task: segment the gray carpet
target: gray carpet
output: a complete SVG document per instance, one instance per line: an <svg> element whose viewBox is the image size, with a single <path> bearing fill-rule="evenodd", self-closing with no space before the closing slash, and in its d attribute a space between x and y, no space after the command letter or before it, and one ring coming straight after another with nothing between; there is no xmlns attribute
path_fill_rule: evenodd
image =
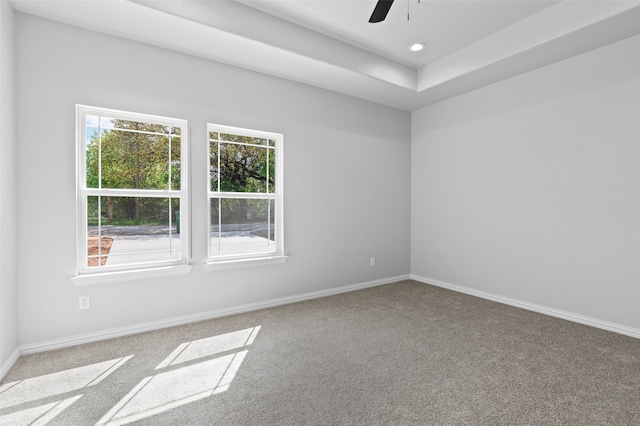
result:
<svg viewBox="0 0 640 426"><path fill-rule="evenodd" d="M148 425L388 425L522 425L640 425L640 340L611 333L415 282L408 281L305 302L44 353L22 357L6 377L0 389L0 424L101 425L133 424Z"/></svg>

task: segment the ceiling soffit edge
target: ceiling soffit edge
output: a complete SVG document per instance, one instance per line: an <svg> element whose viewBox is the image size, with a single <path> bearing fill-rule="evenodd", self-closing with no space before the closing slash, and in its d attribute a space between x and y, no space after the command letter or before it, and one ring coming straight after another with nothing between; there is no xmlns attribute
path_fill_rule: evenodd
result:
<svg viewBox="0 0 640 426"><path fill-rule="evenodd" d="M323 88L407 111L411 111L448 98L640 33L640 1L609 2L561 2L417 70L380 56L236 2L120 0L98 1L44 1L12 0L15 10L80 27L153 45Z"/></svg>

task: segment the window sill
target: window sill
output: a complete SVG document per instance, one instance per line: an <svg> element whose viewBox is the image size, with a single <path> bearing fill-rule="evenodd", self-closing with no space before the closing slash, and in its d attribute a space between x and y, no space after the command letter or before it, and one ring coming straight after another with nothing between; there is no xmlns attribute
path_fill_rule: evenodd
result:
<svg viewBox="0 0 640 426"><path fill-rule="evenodd" d="M288 256L283 255L279 256L274 256L257 258L241 259L228 260L210 261L205 262L203 266L206 271L213 271L229 269L236 269L250 267L283 263L287 261Z"/></svg>
<svg viewBox="0 0 640 426"><path fill-rule="evenodd" d="M156 278L179 275L185 275L190 273L193 267L192 265L180 265L176 266L171 266L134 270L88 274L75 276L71 278L72 282L77 286L93 285L100 284L126 281L143 279Z"/></svg>

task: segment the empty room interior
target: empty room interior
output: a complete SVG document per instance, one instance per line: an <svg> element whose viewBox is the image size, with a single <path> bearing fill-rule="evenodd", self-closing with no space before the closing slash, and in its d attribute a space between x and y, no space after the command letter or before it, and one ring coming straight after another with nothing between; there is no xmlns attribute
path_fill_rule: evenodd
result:
<svg viewBox="0 0 640 426"><path fill-rule="evenodd" d="M32 425L223 424L640 424L640 2L607 0L355 0L351 1L229 0L122 0L64 1L0 0L0 424Z"/></svg>

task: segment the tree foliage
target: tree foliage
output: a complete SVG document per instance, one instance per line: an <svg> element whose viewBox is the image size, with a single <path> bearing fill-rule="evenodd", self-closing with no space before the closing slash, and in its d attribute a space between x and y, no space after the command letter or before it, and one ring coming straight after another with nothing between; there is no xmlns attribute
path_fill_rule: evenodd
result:
<svg viewBox="0 0 640 426"><path fill-rule="evenodd" d="M86 158L87 164L87 187L91 188L180 190L180 128L126 120L110 120L112 127L105 129L94 129L87 144ZM169 198L125 197L104 197L106 202L101 202L100 214L107 223L120 223L128 221L133 224L148 223L168 224ZM90 208L89 216L97 217L98 213L97 200L94 211ZM171 201L173 209L179 208L177 200Z"/></svg>
<svg viewBox="0 0 640 426"><path fill-rule="evenodd" d="M211 190L217 192L219 183L219 192L248 193L273 193L275 186L275 149L269 147L269 141L265 139L234 135L221 135L220 141L211 143L210 152ZM212 223L218 223L218 218L222 224L266 223L271 203L266 199L222 198L218 202L217 198L212 201Z"/></svg>
<svg viewBox="0 0 640 426"><path fill-rule="evenodd" d="M128 120L110 119L104 128L87 128L89 135L86 148L86 183L88 188L168 190L179 190L181 186L180 128ZM210 182L212 191L243 193L273 193L275 189L275 141L239 135L219 135L215 132L215 140L210 147ZM89 222L96 222L99 215L104 224L169 224L169 213L179 210L179 199L148 197L127 197L105 196L99 200L95 196L88 199ZM212 200L212 223L231 223L235 224L252 223L265 223L273 204L266 199L223 198Z"/></svg>
<svg viewBox="0 0 640 426"><path fill-rule="evenodd" d="M275 150L264 146L239 144L235 143L216 142L211 144L210 156L211 164L211 189L216 192L219 179L221 192L274 192L275 181L274 177L275 165ZM238 136L238 139L252 141L256 138Z"/></svg>

